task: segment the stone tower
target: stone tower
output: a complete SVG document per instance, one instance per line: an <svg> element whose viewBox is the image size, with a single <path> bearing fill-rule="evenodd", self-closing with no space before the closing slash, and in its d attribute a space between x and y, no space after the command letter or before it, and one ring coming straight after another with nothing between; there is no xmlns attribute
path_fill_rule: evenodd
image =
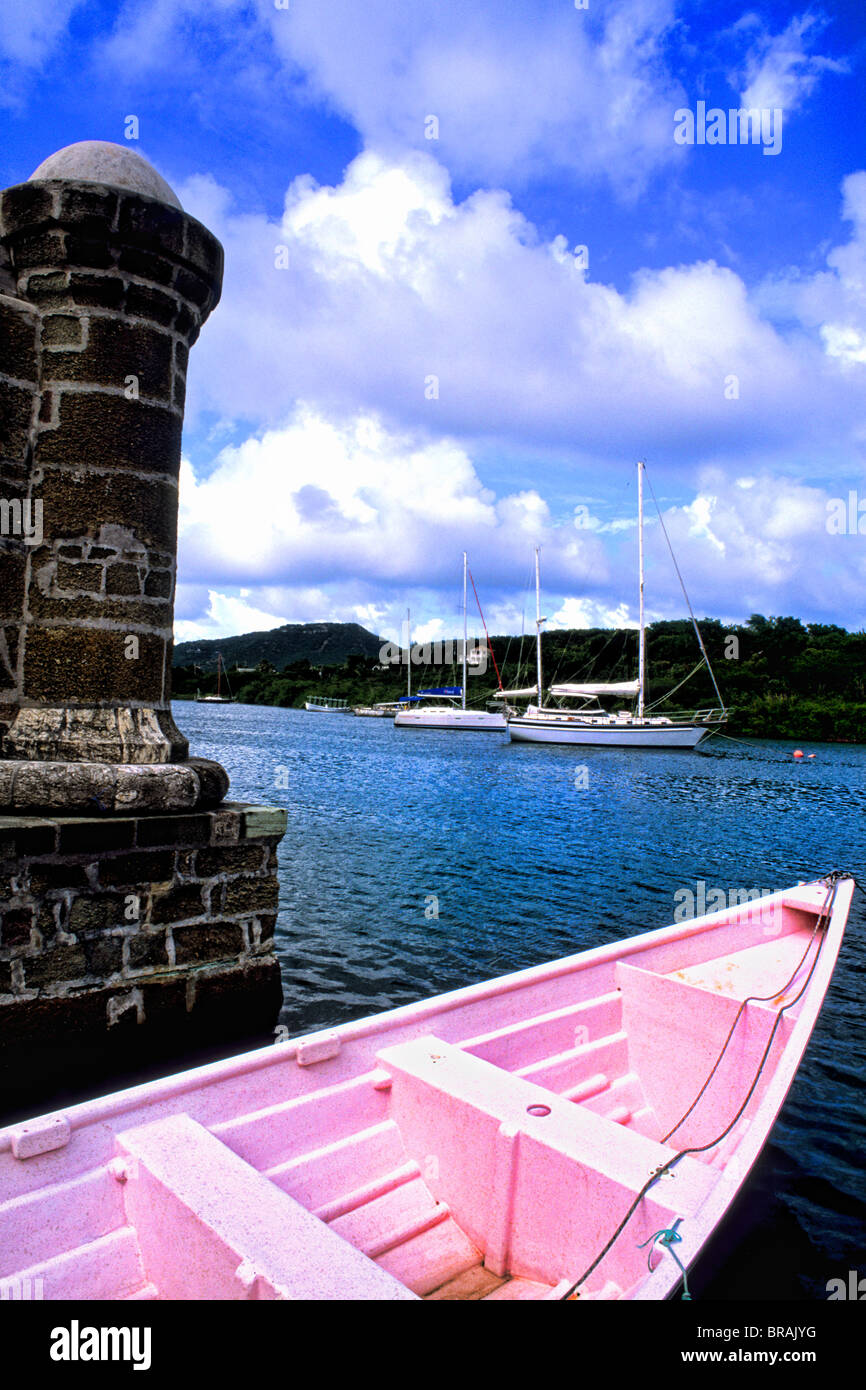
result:
<svg viewBox="0 0 866 1390"><path fill-rule="evenodd" d="M92 1063L108 1046L116 1062L122 1037L130 1060L211 1045L271 1028L279 1005L279 972L271 947L276 907L275 848L285 828L285 813L224 802L229 780L221 765L193 757L172 716L170 702L180 451L188 354L222 290L223 248L208 230L183 211L176 196L151 166L127 147L84 141L52 155L23 183L0 192L0 1039L7 1059L25 1047L31 1076L63 1081L56 1045L60 1037L77 1040ZM44 1027L55 1029L51 1046L45 1047Z"/></svg>

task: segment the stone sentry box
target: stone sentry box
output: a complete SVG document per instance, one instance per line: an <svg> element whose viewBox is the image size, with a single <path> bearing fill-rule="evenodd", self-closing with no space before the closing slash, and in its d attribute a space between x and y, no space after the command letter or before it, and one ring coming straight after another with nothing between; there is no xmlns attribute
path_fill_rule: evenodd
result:
<svg viewBox="0 0 866 1390"><path fill-rule="evenodd" d="M0 1088L13 1092L18 1109L52 1091L88 1092L88 1081L270 1033L282 998L272 938L276 911L276 847L285 829L285 812L224 802L229 777L218 763L193 757L171 714L171 664L181 435L188 353L220 295L223 249L208 230L182 210L174 193L146 161L126 147L85 141L50 156L26 182L0 192Z"/></svg>

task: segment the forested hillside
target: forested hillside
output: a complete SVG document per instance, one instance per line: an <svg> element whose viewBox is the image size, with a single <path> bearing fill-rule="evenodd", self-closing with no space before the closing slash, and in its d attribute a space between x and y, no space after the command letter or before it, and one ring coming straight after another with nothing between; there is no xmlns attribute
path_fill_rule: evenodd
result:
<svg viewBox="0 0 866 1390"><path fill-rule="evenodd" d="M174 667L198 667L203 673L216 672L218 656L222 656L224 668L235 666L254 667L266 660L280 671L288 664L306 659L317 666L342 666L350 655L376 656L382 640L355 623L323 623L287 624L271 630L218 639L204 639L179 643L175 646L173 660Z"/></svg>
<svg viewBox="0 0 866 1390"><path fill-rule="evenodd" d="M742 736L866 742L866 635L831 625L803 624L798 618L753 615L746 624L726 626L715 620L702 620L699 625L725 703L731 711L730 733ZM239 665L256 665L255 673L228 673L232 694L242 702L300 707L310 695L330 695L361 705L396 698L406 691L407 671L404 663L379 668L379 639L361 629L366 655L359 651L336 666L306 655L279 665L248 639L274 634L253 634L217 643L225 656L240 642L248 656ZM653 623L647 630L648 705L661 700L660 709L707 707L718 703L705 667L693 673L701 655L689 620ZM633 630L552 630L543 636L544 684L569 680L616 681L634 679L637 673L637 634ZM492 639L493 652L506 689L535 683L535 639L498 636ZM412 664L412 690L460 682L460 665ZM174 669L175 695L181 697L213 692L216 678L190 664ZM492 660L484 674L470 674L467 687L470 703L480 703L498 687ZM668 701L664 696L685 681Z"/></svg>

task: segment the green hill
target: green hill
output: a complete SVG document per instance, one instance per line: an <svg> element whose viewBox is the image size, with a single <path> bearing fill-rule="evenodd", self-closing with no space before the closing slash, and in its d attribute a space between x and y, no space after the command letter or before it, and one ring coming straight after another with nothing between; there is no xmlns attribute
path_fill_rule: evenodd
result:
<svg viewBox="0 0 866 1390"><path fill-rule="evenodd" d="M236 666L252 668L267 660L277 670L306 659L312 667L342 666L351 655L377 658L383 640L356 623L318 623L288 624L268 631L247 633L233 637L182 642L174 646L173 663L174 667L199 667L203 673L216 672L218 654L222 655L224 669Z"/></svg>

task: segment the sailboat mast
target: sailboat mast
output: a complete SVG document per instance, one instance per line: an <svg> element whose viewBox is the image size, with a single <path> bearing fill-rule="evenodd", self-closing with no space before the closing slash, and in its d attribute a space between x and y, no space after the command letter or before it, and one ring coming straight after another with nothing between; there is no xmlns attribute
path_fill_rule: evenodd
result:
<svg viewBox="0 0 866 1390"><path fill-rule="evenodd" d="M639 676L638 717L643 719L645 700L645 619L644 596L644 559L643 536L643 481L644 463L640 460L638 464L639 558Z"/></svg>
<svg viewBox="0 0 866 1390"><path fill-rule="evenodd" d="M462 709L466 709L467 661L467 552L463 551L463 666L462 689Z"/></svg>
<svg viewBox="0 0 866 1390"><path fill-rule="evenodd" d="M536 602L536 618L537 640L536 649L537 663L537 691L538 707L540 708L543 700L542 687L541 631L542 623L540 608L540 570L539 563L540 547L536 547L535 554Z"/></svg>
<svg viewBox="0 0 866 1390"><path fill-rule="evenodd" d="M219 698L221 683L221 653L218 653L217 687L216 693Z"/></svg>
<svg viewBox="0 0 866 1390"><path fill-rule="evenodd" d="M411 645L410 622L410 609L407 607L406 633L407 653L407 696L411 698Z"/></svg>

